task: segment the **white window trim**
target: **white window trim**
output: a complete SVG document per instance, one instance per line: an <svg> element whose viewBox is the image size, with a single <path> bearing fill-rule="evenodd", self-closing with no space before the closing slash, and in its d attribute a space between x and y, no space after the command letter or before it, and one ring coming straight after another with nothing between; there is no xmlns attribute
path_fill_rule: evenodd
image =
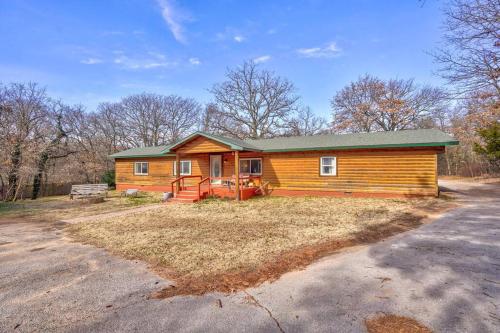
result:
<svg viewBox="0 0 500 333"><path fill-rule="evenodd" d="M337 176L337 157L335 156L321 156L320 159L320 176ZM324 165L327 166L333 166L333 173L324 173L323 170L323 160L324 158L328 158L333 159L333 165Z"/></svg>
<svg viewBox="0 0 500 333"><path fill-rule="evenodd" d="M261 165L260 172L261 173L248 173L249 175L253 175L258 176L262 175L263 167L262 158L240 158L239 161L240 174L242 173L241 168L241 162L244 161L249 160L247 161L256 160L260 160Z"/></svg>
<svg viewBox="0 0 500 333"><path fill-rule="evenodd" d="M180 164L182 164L184 162L189 162L189 173L181 173L180 176L187 176L192 174L192 161L190 160L179 160ZM177 165L176 161L173 161L173 172L174 176L177 176ZM182 171L182 168L181 169Z"/></svg>
<svg viewBox="0 0 500 333"><path fill-rule="evenodd" d="M134 162L134 175L143 176L147 176L149 173L149 162L143 161L136 161L138 162ZM144 163L148 166L147 167L148 172L144 173L142 173L142 163L143 165ZM141 169L141 172L138 173L137 170L136 165L139 165L137 164L141 164L140 171Z"/></svg>

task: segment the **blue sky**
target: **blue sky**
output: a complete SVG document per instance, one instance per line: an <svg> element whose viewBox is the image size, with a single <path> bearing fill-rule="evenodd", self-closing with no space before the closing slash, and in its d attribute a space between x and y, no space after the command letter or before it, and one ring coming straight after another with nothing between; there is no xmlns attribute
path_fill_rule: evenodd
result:
<svg viewBox="0 0 500 333"><path fill-rule="evenodd" d="M93 111L100 102L117 100L123 96L143 91L192 97L204 104L212 99L208 90L213 84L222 80L227 67L233 67L252 59L292 81L301 97L302 104L311 106L316 113L326 116L330 114L329 102L335 92L364 73L368 73L384 78L415 78L418 83L439 85L443 82L434 75L435 65L427 53L437 46L441 35L441 1L427 0L423 6L417 0L371 1L365 0L255 1L217 0L210 1L134 0L80 1L0 0L0 82L35 81L47 87L50 94L72 104L82 104Z"/></svg>

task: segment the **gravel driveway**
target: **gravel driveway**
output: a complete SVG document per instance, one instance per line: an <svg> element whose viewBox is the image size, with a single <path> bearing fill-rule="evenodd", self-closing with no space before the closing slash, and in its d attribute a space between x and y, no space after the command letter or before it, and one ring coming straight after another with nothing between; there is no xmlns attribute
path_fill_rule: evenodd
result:
<svg viewBox="0 0 500 333"><path fill-rule="evenodd" d="M67 332L92 331L138 331L143 332L172 331L206 332L210 331L251 332L364 332L364 318L381 313L391 313L414 318L437 332L499 332L500 325L500 186L448 182L442 184L459 194L465 206L448 213L433 223L373 245L356 247L318 261L302 271L288 273L275 282L230 295L212 294L199 297L187 296L163 300L149 299L149 294L172 283L151 273L143 263L121 259L91 246L74 243L64 237L61 230L64 224L31 223L20 221L0 221L0 332L63 331Z"/></svg>

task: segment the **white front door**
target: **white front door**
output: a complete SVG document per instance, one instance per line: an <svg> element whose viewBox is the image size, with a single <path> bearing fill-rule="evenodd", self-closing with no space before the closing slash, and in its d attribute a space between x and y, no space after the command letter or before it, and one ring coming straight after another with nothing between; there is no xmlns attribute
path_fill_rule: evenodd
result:
<svg viewBox="0 0 500 333"><path fill-rule="evenodd" d="M210 155L210 177L222 177L222 156L220 155ZM211 182L213 184L221 184L221 179L212 179Z"/></svg>

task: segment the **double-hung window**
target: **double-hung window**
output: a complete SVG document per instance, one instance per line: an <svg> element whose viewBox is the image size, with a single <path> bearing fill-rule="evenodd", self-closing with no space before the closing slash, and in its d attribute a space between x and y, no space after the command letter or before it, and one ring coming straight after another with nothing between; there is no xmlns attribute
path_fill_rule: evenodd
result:
<svg viewBox="0 0 500 333"><path fill-rule="evenodd" d="M137 175L148 175L149 163L147 162L135 162L134 165L134 174Z"/></svg>
<svg viewBox="0 0 500 333"><path fill-rule="evenodd" d="M181 160L180 163L180 175L183 176L187 175L191 175L192 166L191 165L191 160ZM174 160L173 165L174 175L177 175L177 170L176 163Z"/></svg>
<svg viewBox="0 0 500 333"><path fill-rule="evenodd" d="M320 175L323 176L336 176L336 167L337 169L336 157L332 156L325 156L320 158Z"/></svg>
<svg viewBox="0 0 500 333"><path fill-rule="evenodd" d="M260 158L247 158L243 159L240 159L240 174L251 175L261 175L262 173L262 159Z"/></svg>

